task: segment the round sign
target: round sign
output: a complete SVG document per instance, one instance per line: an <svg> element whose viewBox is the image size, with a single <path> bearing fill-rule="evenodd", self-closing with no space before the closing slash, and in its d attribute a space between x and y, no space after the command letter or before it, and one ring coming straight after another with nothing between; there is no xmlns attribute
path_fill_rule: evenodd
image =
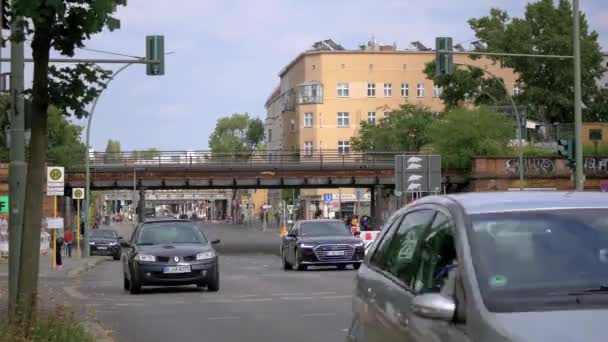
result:
<svg viewBox="0 0 608 342"><path fill-rule="evenodd" d="M74 197L79 198L83 197L83 193L82 190L78 189L74 191Z"/></svg>
<svg viewBox="0 0 608 342"><path fill-rule="evenodd" d="M57 169L52 169L49 175L52 180L57 181L61 179L62 178L62 174L61 170Z"/></svg>

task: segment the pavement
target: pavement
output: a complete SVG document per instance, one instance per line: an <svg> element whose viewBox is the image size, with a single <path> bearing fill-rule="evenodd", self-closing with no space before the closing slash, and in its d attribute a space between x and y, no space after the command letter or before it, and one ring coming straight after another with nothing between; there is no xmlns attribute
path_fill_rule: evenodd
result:
<svg viewBox="0 0 608 342"><path fill-rule="evenodd" d="M344 341L352 313L351 299L355 270L338 271L332 268L311 270L306 272L283 271L278 255L280 239L276 231L266 233L240 225L202 223L202 231L211 239L219 238L223 240L217 249L220 257L221 291L213 293L193 287L145 288L141 295L130 295L122 289L122 267L120 262L109 261L99 265L66 288L66 292L73 301L77 301L91 320L99 321L111 334L114 341L195 341L226 342L235 341L270 342L275 341L306 342Z"/></svg>

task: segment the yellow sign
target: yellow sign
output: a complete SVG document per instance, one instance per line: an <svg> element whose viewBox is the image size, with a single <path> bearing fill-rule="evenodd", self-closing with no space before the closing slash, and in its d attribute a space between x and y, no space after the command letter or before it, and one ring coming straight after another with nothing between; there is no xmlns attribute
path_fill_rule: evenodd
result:
<svg viewBox="0 0 608 342"><path fill-rule="evenodd" d="M80 200L85 198L84 188L73 188L72 191L72 198Z"/></svg>

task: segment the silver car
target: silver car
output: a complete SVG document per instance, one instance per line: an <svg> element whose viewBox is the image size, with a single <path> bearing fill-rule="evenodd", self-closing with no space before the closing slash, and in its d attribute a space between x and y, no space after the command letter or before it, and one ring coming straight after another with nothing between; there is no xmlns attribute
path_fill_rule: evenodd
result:
<svg viewBox="0 0 608 342"><path fill-rule="evenodd" d="M606 341L606 323L608 319L608 195L600 193L528 192L504 193L475 193L459 195L426 197L395 213L368 253L357 275L353 307L354 317L348 333L348 342L420 341L492 342L513 341L582 342Z"/></svg>

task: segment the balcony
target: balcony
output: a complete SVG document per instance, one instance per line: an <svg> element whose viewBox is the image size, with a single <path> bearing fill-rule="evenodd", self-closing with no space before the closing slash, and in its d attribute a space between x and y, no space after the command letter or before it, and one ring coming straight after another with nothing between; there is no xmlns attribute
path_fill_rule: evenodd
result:
<svg viewBox="0 0 608 342"><path fill-rule="evenodd" d="M307 81L297 86L297 103L301 105L304 104L323 104L323 85L318 81Z"/></svg>

